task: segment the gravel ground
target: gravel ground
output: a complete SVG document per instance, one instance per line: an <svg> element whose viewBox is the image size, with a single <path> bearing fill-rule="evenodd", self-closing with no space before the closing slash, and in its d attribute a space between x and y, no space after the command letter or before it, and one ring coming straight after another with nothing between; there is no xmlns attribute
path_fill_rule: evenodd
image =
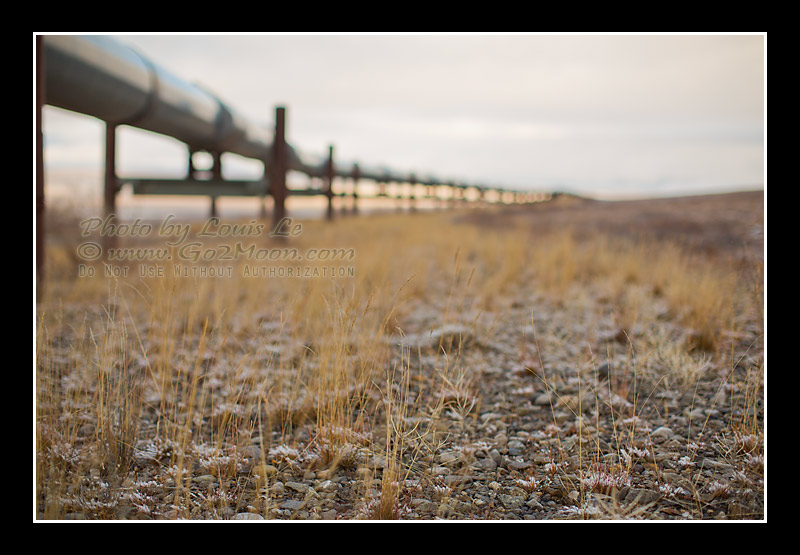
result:
<svg viewBox="0 0 800 555"><path fill-rule="evenodd" d="M621 328L610 317L610 300L584 287L556 302L538 294L508 300L503 311L482 316L436 328L443 307L432 301L407 310L402 333L388 336L393 368L399 369L392 404L378 386L364 394L363 410L370 421L381 422L391 413L396 426L388 441L381 425L366 431L350 429L339 432L336 447L325 446L312 418L281 429L256 428L221 450L201 441L178 445L158 436L155 411L144 409L131 469L121 483L110 486L102 472L92 469L64 490L65 519L149 519L153 518L334 520L376 518L382 497L390 500L390 518L414 520L697 519L765 519L764 371L763 328L757 321L724 338L724 357L712 357L682 349L692 332L676 323L656 292L639 290L645 315L634 329ZM728 197L733 201L707 235L679 222L687 217L682 203L674 200L665 212L649 212L661 231L682 229L687 242L715 256L741 252L743 241L749 245L742 260L760 256L758 219L750 221L754 210L735 212L741 197ZM585 224L592 219L620 224L600 205L581 201L547 216ZM95 422L86 422L71 442L50 444L50 454L69 462L96 433ZM209 359L205 385L214 396L214 375L226 372L226 361ZM52 348L65 354L74 337L64 336ZM444 376L451 388L428 387ZM185 462L183 471L173 464L176 458Z"/></svg>

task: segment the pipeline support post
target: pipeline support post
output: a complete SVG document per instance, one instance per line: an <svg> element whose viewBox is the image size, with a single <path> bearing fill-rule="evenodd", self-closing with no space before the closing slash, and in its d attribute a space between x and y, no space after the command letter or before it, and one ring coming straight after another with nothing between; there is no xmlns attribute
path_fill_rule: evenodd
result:
<svg viewBox="0 0 800 555"><path fill-rule="evenodd" d="M333 183L335 167L334 166L334 145L329 145L329 155L326 167L326 181L327 183L324 192L327 199L327 219L329 220L333 219Z"/></svg>
<svg viewBox="0 0 800 555"><path fill-rule="evenodd" d="M265 168L270 172L270 187L269 192L273 199L273 223L276 228L286 214L285 203L287 195L286 179L287 163L287 146L285 136L286 123L285 118L286 107L280 106L276 108L275 129L271 160L265 164Z"/></svg>
<svg viewBox="0 0 800 555"><path fill-rule="evenodd" d="M411 173L409 177L409 189L410 187L409 203L410 211L416 211L416 177L414 173Z"/></svg>
<svg viewBox="0 0 800 555"><path fill-rule="evenodd" d="M360 170L358 164L354 162L352 173L353 184L352 197L352 209L353 213L358 213L358 185L360 177Z"/></svg>
<svg viewBox="0 0 800 555"><path fill-rule="evenodd" d="M116 207L117 182L116 167L116 131L117 125L106 121L105 148L104 196L104 213L106 218L115 217ZM116 248L116 236L112 234L103 236L104 252L107 256L109 248Z"/></svg>
<svg viewBox="0 0 800 555"><path fill-rule="evenodd" d="M42 113L44 105L45 91L44 51L43 47L42 36L36 35L36 100L37 104L36 117L36 200L36 281L37 298L41 295L45 268L44 266L45 212L44 183L43 138Z"/></svg>
<svg viewBox="0 0 800 555"><path fill-rule="evenodd" d="M195 179L196 170L194 164L193 156L195 151L190 148L188 150L188 155L187 178L190 179Z"/></svg>
<svg viewBox="0 0 800 555"><path fill-rule="evenodd" d="M219 152L212 153L213 158L212 175L212 179L222 181L222 168L221 153ZM210 198L210 217L213 218L217 217L217 197L212 195Z"/></svg>

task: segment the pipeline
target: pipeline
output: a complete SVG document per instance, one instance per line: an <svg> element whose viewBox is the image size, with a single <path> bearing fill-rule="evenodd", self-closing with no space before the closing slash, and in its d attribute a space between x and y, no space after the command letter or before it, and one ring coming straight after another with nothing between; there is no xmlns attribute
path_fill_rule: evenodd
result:
<svg viewBox="0 0 800 555"><path fill-rule="evenodd" d="M113 125L126 125L169 136L185 143L191 151L228 152L263 161L269 161L273 144L273 131L254 125L211 92L196 84L189 83L165 70L136 51L107 36L48 35L43 37L45 64L45 104L95 117ZM287 144L288 168L313 177L326 177L327 158L307 154ZM383 167L359 166L359 177L382 182L407 182L409 174ZM353 163L338 162L333 172L335 177L352 177ZM418 185L440 185L446 182L430 175L415 180ZM451 184L459 188L467 188L467 183Z"/></svg>
<svg viewBox="0 0 800 555"><path fill-rule="evenodd" d="M45 102L54 106L98 118L108 123L117 125L124 124L172 137L186 143L190 149L214 152L231 152L245 157L267 160L273 139L270 132L252 125L211 93L196 85L188 83L164 70L135 51L106 36L60 36L52 35L43 37L45 62Z"/></svg>

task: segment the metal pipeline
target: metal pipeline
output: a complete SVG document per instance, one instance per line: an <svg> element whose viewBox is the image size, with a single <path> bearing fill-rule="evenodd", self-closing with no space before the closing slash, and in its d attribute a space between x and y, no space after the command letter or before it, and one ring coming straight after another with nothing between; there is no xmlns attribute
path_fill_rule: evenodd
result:
<svg viewBox="0 0 800 555"><path fill-rule="evenodd" d="M48 35L43 37L45 64L45 103L64 109L96 117L110 124L124 124L172 137L186 143L191 150L204 150L212 152L228 152L263 161L269 161L273 140L273 131L253 125L209 91L176 77L132 49L109 37L102 36ZM312 176L321 177L325 176L326 158L307 154L288 146L289 168ZM385 167L359 166L359 177L385 182L403 182L408 181L409 173L400 173ZM333 174L340 177L351 177L354 164L337 162ZM416 181L423 185L444 184L432 175Z"/></svg>
<svg viewBox="0 0 800 555"><path fill-rule="evenodd" d="M272 132L252 125L211 93L198 86L183 81L129 48L111 38L102 36L72 36L51 35L43 37L45 62L46 103L64 109L96 117L111 124L124 124L169 136L186 143L190 149L217 152L230 152L250 158L268 160L272 141Z"/></svg>

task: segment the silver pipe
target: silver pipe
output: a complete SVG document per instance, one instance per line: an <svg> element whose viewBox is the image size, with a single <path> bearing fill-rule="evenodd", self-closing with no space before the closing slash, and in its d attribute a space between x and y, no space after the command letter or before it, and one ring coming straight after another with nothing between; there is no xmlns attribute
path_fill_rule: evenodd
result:
<svg viewBox="0 0 800 555"><path fill-rule="evenodd" d="M272 132L252 125L209 91L176 77L130 48L109 37L102 36L44 35L46 103L64 109L96 117L111 124L125 124L175 138L187 144L190 149L217 152L230 152L250 158L268 160L272 142Z"/></svg>
<svg viewBox="0 0 800 555"><path fill-rule="evenodd" d="M136 51L107 36L48 35L43 37L45 62L46 104L95 117L112 124L124 124L169 136L186 143L190 149L232 153L264 161L269 161L273 140L273 131L254 125L238 114L212 93L197 85L186 82L153 63ZM327 158L308 154L288 146L289 168L316 177L324 177ZM359 166L361 177L386 182L408 182L409 174L382 167ZM353 163L335 163L335 175L348 178L352 173ZM422 184L438 184L443 183L432 176L417 180Z"/></svg>

